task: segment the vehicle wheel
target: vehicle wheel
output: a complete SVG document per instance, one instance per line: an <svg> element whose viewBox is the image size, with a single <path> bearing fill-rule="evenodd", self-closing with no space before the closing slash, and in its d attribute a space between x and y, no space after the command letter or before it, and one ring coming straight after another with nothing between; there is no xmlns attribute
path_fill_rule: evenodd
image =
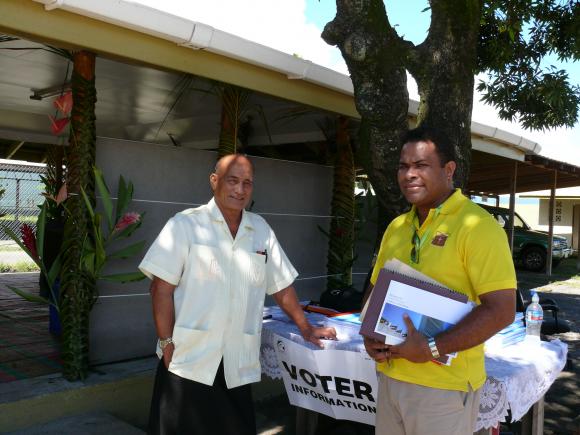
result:
<svg viewBox="0 0 580 435"><path fill-rule="evenodd" d="M542 249L538 247L530 247L524 251L522 257L522 261L523 265L527 270L534 271L540 271L544 269L546 264L546 252Z"/></svg>

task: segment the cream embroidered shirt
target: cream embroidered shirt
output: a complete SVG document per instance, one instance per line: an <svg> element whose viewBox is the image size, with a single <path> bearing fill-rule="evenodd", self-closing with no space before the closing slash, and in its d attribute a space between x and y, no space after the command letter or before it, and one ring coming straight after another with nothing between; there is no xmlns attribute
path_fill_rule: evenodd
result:
<svg viewBox="0 0 580 435"><path fill-rule="evenodd" d="M263 218L253 213L243 211L241 223L234 240L220 210L213 199L205 205L178 213L169 220L150 248L139 266L140 270L151 279L155 276L177 286L174 293L175 323L172 337L175 347L169 371L179 376L212 386L220 362L223 357L226 383L229 389L260 380L261 372L259 356L262 315L265 294L273 294L291 285L298 274L288 259L278 242L273 231Z"/></svg>

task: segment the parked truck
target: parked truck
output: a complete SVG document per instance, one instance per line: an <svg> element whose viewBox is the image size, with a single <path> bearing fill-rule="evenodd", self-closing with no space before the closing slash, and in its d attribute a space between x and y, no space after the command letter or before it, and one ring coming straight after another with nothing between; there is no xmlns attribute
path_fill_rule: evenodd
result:
<svg viewBox="0 0 580 435"><path fill-rule="evenodd" d="M541 271L545 269L547 258L549 236L547 232L534 230L516 213L514 213L514 233L513 254L514 262L528 270L533 271ZM562 236L554 235L552 245L552 266L556 267L562 259L567 258L572 252L566 238ZM509 237L510 219L510 209L479 204L483 208L491 214L506 231Z"/></svg>

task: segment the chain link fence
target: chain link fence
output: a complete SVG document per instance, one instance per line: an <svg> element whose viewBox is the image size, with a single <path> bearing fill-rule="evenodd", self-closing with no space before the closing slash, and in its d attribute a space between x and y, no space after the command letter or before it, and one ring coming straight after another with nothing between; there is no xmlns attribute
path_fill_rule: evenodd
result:
<svg viewBox="0 0 580 435"><path fill-rule="evenodd" d="M42 195L44 191L44 186L41 180L40 176L46 174L46 168L45 164L25 163L27 164L11 162L4 160L0 162L0 192L4 190L3 194L0 198L0 223L7 226L17 234L20 234L20 229L22 224L27 224L36 229L36 221L40 211L39 207L45 199ZM0 241L11 240L0 227Z"/></svg>

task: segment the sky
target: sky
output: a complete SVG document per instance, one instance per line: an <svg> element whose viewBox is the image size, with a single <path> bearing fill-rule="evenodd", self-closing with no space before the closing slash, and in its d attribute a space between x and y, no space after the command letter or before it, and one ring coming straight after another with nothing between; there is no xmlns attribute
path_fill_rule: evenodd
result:
<svg viewBox="0 0 580 435"><path fill-rule="evenodd" d="M291 54L296 54L303 58L348 75L347 68L338 49L327 44L321 39L320 34L326 23L335 17L335 0L248 0L242 1L226 0L129 0L196 21L202 22L218 29L279 50ZM479 96L475 94L472 121L496 127L524 137L540 144L542 148L541 155L557 160L568 162L580 166L580 121L572 128L560 128L543 131L534 131L526 130L518 124L500 120L497 116L494 108L479 101ZM397 25L399 34L417 44L425 38L430 20L430 12L421 12L427 5L427 0L385 0L391 24ZM580 84L580 63L558 64L556 59L552 58L546 61L569 71L571 83ZM409 92L412 99L419 100L414 81L409 77Z"/></svg>

